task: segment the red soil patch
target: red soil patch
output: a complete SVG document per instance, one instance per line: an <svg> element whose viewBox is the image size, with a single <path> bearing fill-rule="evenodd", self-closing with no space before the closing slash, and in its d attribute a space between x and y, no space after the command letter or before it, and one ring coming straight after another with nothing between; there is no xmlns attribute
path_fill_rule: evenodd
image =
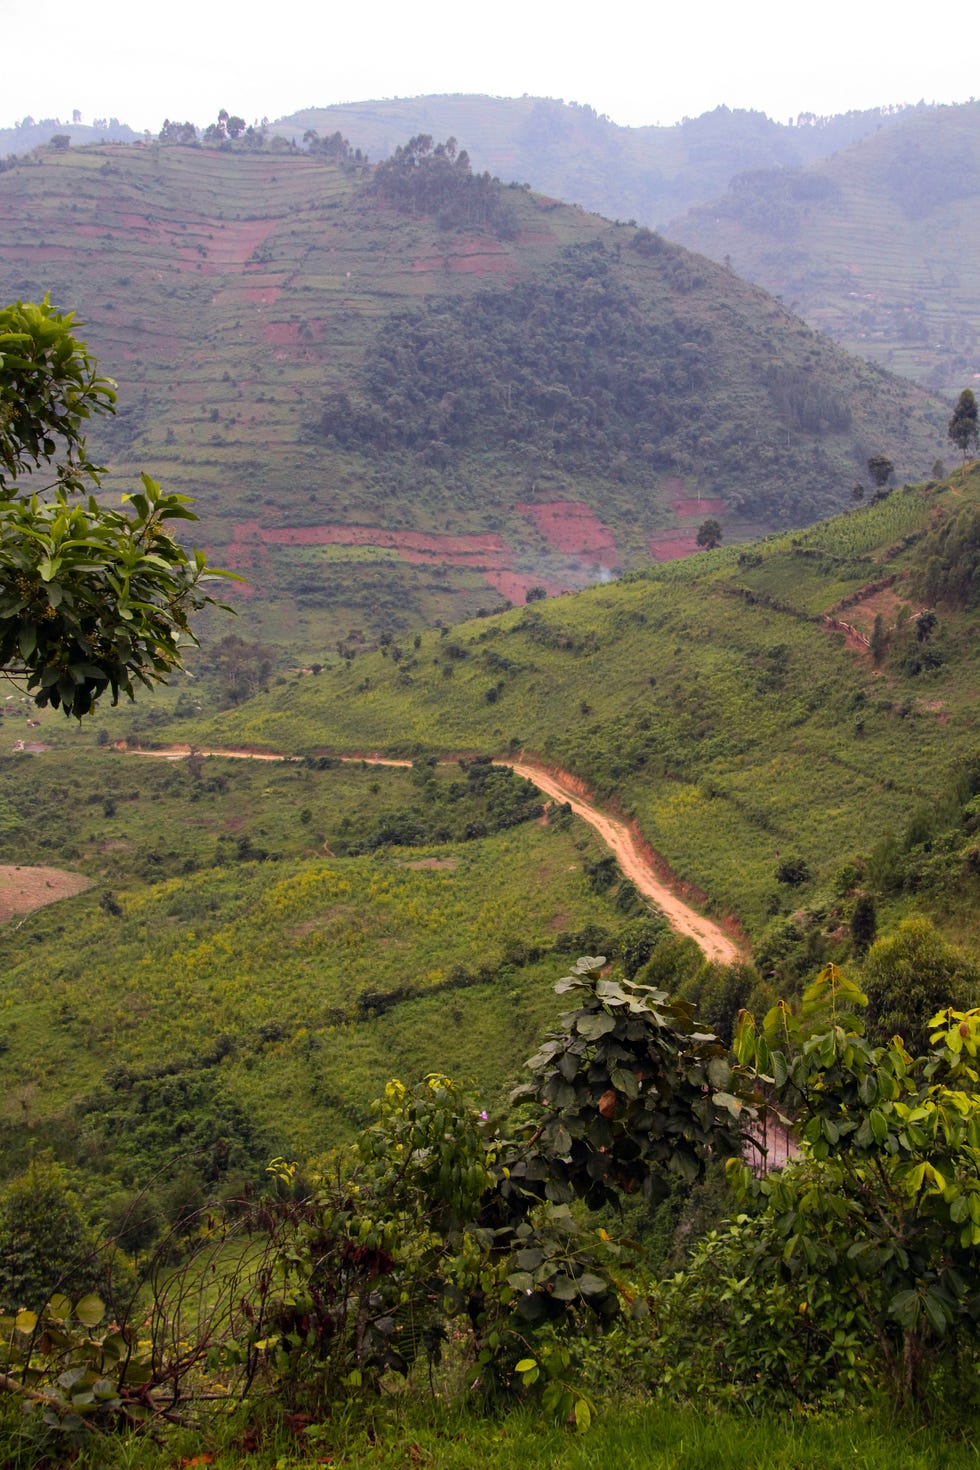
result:
<svg viewBox="0 0 980 1470"><path fill-rule="evenodd" d="M540 533L552 547L562 553L578 555L610 566L618 561L616 544L612 534L587 505L577 502L557 501L548 503L520 503L516 509L533 521Z"/></svg>
<svg viewBox="0 0 980 1470"><path fill-rule="evenodd" d="M395 550L403 560L411 564L467 567L483 572L505 572L511 565L514 553L496 534L453 536L398 531L364 526L330 525L307 527L264 528L255 520L236 525L231 544L222 556L223 564L231 570L245 571L268 554L266 548L271 545L296 546L339 545L376 547Z"/></svg>
<svg viewBox="0 0 980 1470"><path fill-rule="evenodd" d="M686 497L680 496L671 502L672 509L678 516L689 517L699 517L722 514L726 508L724 500L720 498L698 497Z"/></svg>
<svg viewBox="0 0 980 1470"><path fill-rule="evenodd" d="M20 867L3 864L0 868L0 922L6 921L16 914L28 913L66 897L74 896L91 886L92 880L81 874L47 867Z"/></svg>
<svg viewBox="0 0 980 1470"><path fill-rule="evenodd" d="M456 273L466 273L479 275L515 272L515 266L507 249L493 238L471 237L456 241L452 252L438 253L418 258L411 267L414 272L428 272L446 270Z"/></svg>
<svg viewBox="0 0 980 1470"><path fill-rule="evenodd" d="M484 574L484 580L510 602L516 605L520 605L526 602L527 593L530 588L540 586L544 588L548 596L555 596L571 589L557 583L527 574L523 574L506 571L489 571Z"/></svg>
<svg viewBox="0 0 980 1470"><path fill-rule="evenodd" d="M661 562L683 558L697 551L696 533L678 530L665 532L649 541L648 546L654 561Z"/></svg>

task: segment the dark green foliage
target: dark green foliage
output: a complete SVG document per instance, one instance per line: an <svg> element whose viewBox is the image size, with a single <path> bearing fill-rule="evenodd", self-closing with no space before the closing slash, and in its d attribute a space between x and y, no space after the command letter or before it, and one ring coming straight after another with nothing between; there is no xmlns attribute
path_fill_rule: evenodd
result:
<svg viewBox="0 0 980 1470"><path fill-rule="evenodd" d="M183 667L183 643L193 643L188 617L213 601L200 586L207 570L204 553L188 554L172 537L169 522L195 519L186 496L164 495L154 481L142 474L142 489L127 497L135 514L101 507L91 494L83 504L68 498L99 485L101 470L89 460L84 430L90 416L114 412L115 386L98 375L94 358L73 334L74 317L52 310L46 297L40 305L19 302L0 313L0 669L23 676L36 703L82 717L107 690L115 704L121 691L134 698L134 681L150 687ZM40 502L37 493L52 490L53 498ZM42 483L51 472L54 484Z"/></svg>
<svg viewBox="0 0 980 1470"><path fill-rule="evenodd" d="M433 215L441 228L479 230L507 240L516 234L517 224L513 210L499 181L488 174L474 175L466 151L457 152L455 138L434 145L431 136L421 134L409 140L375 169L369 191L380 200L404 213Z"/></svg>
<svg viewBox="0 0 980 1470"><path fill-rule="evenodd" d="M702 549L713 549L721 544L722 538L722 528L720 522L712 517L705 520L698 529L695 543Z"/></svg>
<svg viewBox="0 0 980 1470"><path fill-rule="evenodd" d="M897 931L878 939L869 949L863 964L862 974L868 997L867 1025L869 1038L882 1044L895 1035L901 1036L907 1049L915 1056L928 1049L931 1017L944 1008L966 1009L980 1001L980 970L958 950L947 942L926 918L910 917L900 922Z"/></svg>
<svg viewBox="0 0 980 1470"><path fill-rule="evenodd" d="M167 1175L169 1180L177 1164L199 1192L212 1189L230 1177L257 1176L270 1146L253 1118L229 1093L216 1071L222 1057L234 1050L231 1038L219 1038L212 1053L195 1064L175 1062L154 1068L117 1067L105 1077L103 1085L79 1101L74 1110L81 1128L80 1149L89 1159L108 1163L124 1184L131 1185Z"/></svg>
<svg viewBox="0 0 980 1470"><path fill-rule="evenodd" d="M52 1161L38 1158L25 1171L0 1186L0 1307L39 1309L51 1293L59 1289L79 1296L98 1287L105 1279L104 1254L97 1235L86 1218L67 1171Z"/></svg>
<svg viewBox="0 0 980 1470"><path fill-rule="evenodd" d="M894 473L895 466L892 460L879 453L868 459L868 470L875 485L880 490L884 488Z"/></svg>
<svg viewBox="0 0 980 1470"><path fill-rule="evenodd" d="M758 1178L744 1162L732 1160L728 1168L740 1198L761 1213L744 1230L760 1263L780 1261L780 1276L795 1294L799 1313L809 1316L813 1296L816 1342L852 1349L836 1361L843 1392L860 1352L865 1373L874 1372L899 1402L928 1401L942 1365L955 1369L975 1351L980 1324L976 1246L980 1239L980 1145L976 1063L980 1048L980 1012L951 1010L936 1016L927 1052L913 1057L898 1039L879 1046L863 1036L860 1015L867 998L831 964L804 993L798 1015L780 1002L759 1026L749 1012L741 1019L734 1050L741 1064L757 1067L779 1109L793 1115L802 1155L799 1163ZM953 1389L961 1401L970 1397L968 1382ZM851 1340L838 1335L847 1326Z"/></svg>
<svg viewBox="0 0 980 1470"><path fill-rule="evenodd" d="M515 775L509 768L493 765L489 757L472 757L458 762L466 781L441 782L421 780L419 800L410 807L384 812L363 836L343 839L339 846L351 855L390 846L419 846L435 842L460 842L484 837L539 817L543 810L540 792L533 784Z"/></svg>
<svg viewBox="0 0 980 1470"><path fill-rule="evenodd" d="M916 580L921 593L929 603L959 607L974 606L980 598L980 509L972 505L965 505L942 522L921 544Z"/></svg>
<svg viewBox="0 0 980 1470"><path fill-rule="evenodd" d="M796 855L785 859L778 865L775 873L776 881L792 887L797 887L809 882L812 876L810 868L806 860L801 856Z"/></svg>
<svg viewBox="0 0 980 1470"><path fill-rule="evenodd" d="M877 933L877 919L875 902L870 894L860 892L855 902L850 921L851 937L857 954L862 955L874 941Z"/></svg>
<svg viewBox="0 0 980 1470"><path fill-rule="evenodd" d="M400 444L417 450L437 441L454 450L515 440L549 450L565 465L605 467L611 450L636 455L646 441L660 442L682 424L676 393L692 394L707 382L710 331L652 318L617 275L607 250L600 244L568 249L559 267L543 278L502 291L490 291L388 319L369 356L364 377L369 406L359 415L351 411L342 442L368 447ZM321 419L320 432L338 432L333 410L329 426Z"/></svg>
<svg viewBox="0 0 980 1470"><path fill-rule="evenodd" d="M692 1007L650 986L600 976L601 959L580 959L575 971L555 988L578 1003L528 1064L534 1078L514 1094L515 1100L535 1099L546 1111L537 1131L547 1170L527 1159L513 1173L526 1188L544 1193L551 1199L569 1200L578 1195L593 1209L640 1191L648 1201L663 1191L662 1170L690 1183L699 1175L707 1152L737 1147L737 1104L731 1095L740 1085L716 1036L696 1031Z"/></svg>

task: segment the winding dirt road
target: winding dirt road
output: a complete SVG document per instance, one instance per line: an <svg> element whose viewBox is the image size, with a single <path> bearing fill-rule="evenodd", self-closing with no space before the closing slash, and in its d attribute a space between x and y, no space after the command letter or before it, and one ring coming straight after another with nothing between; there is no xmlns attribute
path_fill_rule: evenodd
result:
<svg viewBox="0 0 980 1470"><path fill-rule="evenodd" d="M744 958L744 952L721 927L691 907L660 877L638 838L624 822L601 810L578 791L572 778L530 762L497 760L494 764L508 767L557 802L568 805L574 813L592 826L615 857L623 874L633 882L640 893L654 902L676 933L693 938L709 960L729 964ZM278 753L258 752L241 749L193 750L194 755L266 761L290 761L302 758ZM175 746L159 750L129 750L134 755L172 760L187 758L193 753L190 746ZM347 762L400 767L409 767L413 762L377 756L348 756L338 758Z"/></svg>

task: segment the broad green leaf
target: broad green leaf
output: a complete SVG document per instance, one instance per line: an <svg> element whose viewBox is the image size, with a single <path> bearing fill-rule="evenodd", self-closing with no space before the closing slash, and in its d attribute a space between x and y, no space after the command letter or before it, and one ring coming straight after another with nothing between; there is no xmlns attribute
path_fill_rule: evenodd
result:
<svg viewBox="0 0 980 1470"><path fill-rule="evenodd" d="M94 1328L103 1318L105 1311L105 1305L97 1295L91 1293L80 1299L75 1308L75 1315L84 1326L90 1329Z"/></svg>
<svg viewBox="0 0 980 1470"><path fill-rule="evenodd" d="M589 1405L583 1398L575 1402L573 1413L577 1432L585 1433L589 1430L591 1423L591 1411Z"/></svg>
<svg viewBox="0 0 980 1470"><path fill-rule="evenodd" d="M615 1029L617 1023L615 1017L604 1012L581 1015L576 1021L576 1032L586 1040L597 1040Z"/></svg>

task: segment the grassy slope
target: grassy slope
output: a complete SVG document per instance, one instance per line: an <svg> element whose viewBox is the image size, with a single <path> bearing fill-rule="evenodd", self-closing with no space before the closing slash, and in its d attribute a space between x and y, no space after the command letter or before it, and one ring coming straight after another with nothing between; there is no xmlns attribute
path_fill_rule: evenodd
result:
<svg viewBox="0 0 980 1470"><path fill-rule="evenodd" d="M0 760L0 861L67 865L97 880L91 892L7 925L0 940L4 958L0 1005L6 1163L15 1168L30 1135L97 1167L66 1110L112 1072L173 1068L186 1075L209 1073L245 1109L271 1150L305 1157L346 1135L393 1074L413 1080L434 1069L477 1080L489 1100L500 1102L556 1010L552 986L577 943L567 937L594 923L614 932L626 922L610 900L592 893L583 867L601 852L587 828L530 823L486 837L351 857L325 856L385 814L426 807L428 799L407 770L347 766L325 770L213 760L174 764L77 749L70 755ZM443 796L461 772L449 767L433 777ZM566 956L549 954L565 935Z"/></svg>
<svg viewBox="0 0 980 1470"><path fill-rule="evenodd" d="M972 103L915 114L808 168L797 184L766 174L671 222L669 235L719 260L729 257L735 269L792 304L806 319L848 348L950 395L980 368L980 291L974 253L980 220L980 104Z"/></svg>
<svg viewBox="0 0 980 1470"><path fill-rule="evenodd" d="M779 893L772 875L781 855L800 852L825 884L839 864L889 830L904 831L911 810L945 787L953 763L977 745L978 638L976 612L942 614L937 636L946 660L942 667L911 678L892 660L881 669L821 620L843 597L891 575L895 585L840 614L870 634L876 610L887 628L920 609L908 580L918 533L980 494L977 470L945 487L912 488L806 532L761 543L751 551L723 550L659 569L635 581L603 587L460 627L444 638L428 635L399 662L373 655L325 672L318 680L297 679L247 707L183 729L183 737L220 745L236 738L291 750L521 749L569 769L637 818L643 832L682 879L709 895L716 910L733 912L758 936Z"/></svg>
<svg viewBox="0 0 980 1470"><path fill-rule="evenodd" d="M352 628L430 625L503 604L488 566L447 564L438 551L427 563L392 562L391 547L339 549L262 543L268 529L333 523L427 533L499 536L517 578L575 587L595 576L595 557L549 547L521 503L581 500L607 525L621 566L647 558L652 533L698 523L672 510L679 490L728 497L744 510L730 519L729 534L806 521L842 502L869 453L885 447L903 474L921 472L943 447L943 413L912 390L844 357L773 301L719 269L670 247L648 257L631 248L636 232L518 190L506 194L517 215L518 237L506 242L440 231L432 220L395 215L360 196L360 181L330 164L290 153L258 155L154 146L81 149L35 156L0 175L0 262L7 294L33 298L49 289L56 303L76 309L103 367L119 380L121 415L94 436L95 451L112 466L111 487L128 488L138 468L199 499L203 538L218 560L242 566L253 582L249 605L268 638L292 642L309 659ZM326 393L362 391L361 368L390 313L432 302L465 302L476 292L520 282L552 282L562 249L601 244L609 279L636 299L640 329L682 346L650 365L680 420L670 429L649 429L661 466L647 469L635 445L618 468L615 442L600 464L554 454L544 425L535 444L471 440L439 470L416 448L361 452L309 439ZM853 424L817 439L801 427L811 391L848 407ZM796 408L778 410L772 395L791 379L798 389Z"/></svg>

